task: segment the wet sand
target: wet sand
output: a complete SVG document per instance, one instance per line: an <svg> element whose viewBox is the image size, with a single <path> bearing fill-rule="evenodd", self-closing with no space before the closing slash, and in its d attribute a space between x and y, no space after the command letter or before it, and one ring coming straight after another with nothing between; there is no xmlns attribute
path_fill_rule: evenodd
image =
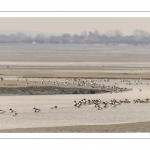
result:
<svg viewBox="0 0 150 150"><path fill-rule="evenodd" d="M146 122L130 123L119 124L105 125L86 125L74 126L70 126L52 127L48 127L30 128L26 128L8 129L0 130L0 133L142 133L140 132L145 133L150 132L150 121Z"/></svg>

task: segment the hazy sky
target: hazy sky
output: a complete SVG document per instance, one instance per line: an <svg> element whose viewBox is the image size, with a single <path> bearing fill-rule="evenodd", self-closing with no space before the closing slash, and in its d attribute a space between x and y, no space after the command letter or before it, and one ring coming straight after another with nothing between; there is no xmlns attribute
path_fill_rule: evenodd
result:
<svg viewBox="0 0 150 150"><path fill-rule="evenodd" d="M105 33L110 30L117 30L121 31L124 35L128 35L132 34L134 30L143 30L149 32L150 32L150 18L101 18L46 18L42 17L44 18L0 18L0 33L4 30L9 30L28 31L33 31L47 33L51 34L55 33L62 34L60 33L80 34L83 30L90 31L94 31L95 29L99 31L99 33Z"/></svg>

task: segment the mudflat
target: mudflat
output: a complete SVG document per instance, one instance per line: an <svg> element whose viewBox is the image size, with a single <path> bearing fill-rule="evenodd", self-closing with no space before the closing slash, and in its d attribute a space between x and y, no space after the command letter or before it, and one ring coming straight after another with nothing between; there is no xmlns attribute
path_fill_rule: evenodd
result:
<svg viewBox="0 0 150 150"><path fill-rule="evenodd" d="M58 132L62 133L71 132L90 133L95 132L99 133L122 132L150 132L149 124L150 118L149 114L150 112L150 102L144 103L145 99L149 99L150 81L150 52L148 51L148 47L142 50L143 47L137 48L137 51L135 52L136 47L132 47L126 51L120 51L125 48L113 46L113 50L106 49L97 45L92 49L91 45L86 46L84 49L91 47L87 52L73 50L68 52L68 50L55 52L47 50L40 51L30 50L32 51L6 50L8 51L1 50L0 61L0 88L1 97L0 100L0 109L6 111L0 115L1 119L0 126L0 132L9 133L19 133L52 132ZM109 102L114 99L118 101L128 100L131 103L123 103L114 107L109 106L98 111L94 105L83 105L78 108L74 106L74 101L80 101L84 99L89 100L101 100L104 102ZM133 89L120 92L98 92L90 93L86 91L91 91L102 90L102 86L106 88L111 87L116 87L128 89ZM73 84L72 80L85 81L83 85ZM17 112L16 116L8 111L11 108ZM42 111L36 113L32 110L35 107ZM68 92L74 88L75 94ZM85 92L77 92L84 88ZM93 86L92 81L93 83L100 86ZM57 109L50 109L56 106L57 106ZM70 84L65 85L65 81ZM139 102L134 103L134 99ZM24 49L24 45L20 47ZM51 91L55 91L53 95ZM109 82L104 80L109 79ZM86 81L89 84L85 84Z"/></svg>

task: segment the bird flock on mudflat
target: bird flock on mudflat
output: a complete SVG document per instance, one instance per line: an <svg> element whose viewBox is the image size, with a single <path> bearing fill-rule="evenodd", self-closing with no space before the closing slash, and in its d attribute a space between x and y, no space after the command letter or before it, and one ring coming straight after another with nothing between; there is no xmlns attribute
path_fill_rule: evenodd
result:
<svg viewBox="0 0 150 150"><path fill-rule="evenodd" d="M9 111L9 113L13 114L13 116L17 116L17 112L14 110L10 108ZM0 108L0 114L3 114L7 112L5 110L1 110Z"/></svg>
<svg viewBox="0 0 150 150"><path fill-rule="evenodd" d="M85 98L78 101L76 100L74 100L74 107L79 108L83 106L86 106L93 105L93 107L94 107L98 110L102 110L104 108L113 107L113 108L120 105L124 103L132 103L130 102L137 103L149 103L150 101L150 99L149 98L145 98L144 100L141 99L129 100L126 98L123 100L118 100L118 101L115 99L114 99L107 101L103 101L100 99L95 99L89 100L91 99L86 100Z"/></svg>
<svg viewBox="0 0 150 150"><path fill-rule="evenodd" d="M78 101L76 100L74 100L74 107L79 108L85 106L94 105L92 106L98 110L102 110L104 108L113 107L113 108L122 104L126 103L130 103L132 102L136 104L137 103L148 103L150 102L150 98L140 99L129 100L126 98L123 100L119 100L113 99L105 101L103 101L100 99L87 99L85 98ZM130 91L134 90L132 88L122 87L122 88L117 86L116 87L117 83L111 86L107 86L103 84L98 83L101 82L108 82L111 80L109 79L86 79L75 78L71 79L65 79L65 81L64 83L63 81L63 85L67 86L71 84L73 84L79 86L85 86L89 85L92 88L98 88L105 89L109 90L112 95L113 91L115 93L120 93L126 91ZM128 79L119 79L119 82L125 82L126 85L140 85L145 84L141 82L141 79L136 80L132 80L132 82ZM9 111L9 113L13 114L13 116L17 116L18 114L18 113L10 108ZM32 111L36 113L41 111L41 109L37 108L34 107ZM60 86L60 84L62 84L57 81L51 83L55 86ZM43 78L41 82L41 83L43 86L47 84L46 83ZM0 109L0 114L3 114L7 112L7 111ZM54 107L50 107L50 109L56 109L59 107L55 106ZM4 77L0 77L0 81L4 81ZM27 78L26 81L26 85L29 85L28 80ZM34 85L38 84L37 80L36 82L35 80ZM148 81L147 83L144 83L148 86L149 85ZM139 92L142 92L142 90L140 87ZM18 77L15 81L19 81ZM47 82L51 82L49 79Z"/></svg>
<svg viewBox="0 0 150 150"><path fill-rule="evenodd" d="M30 83L26 77L25 81L26 81L25 85L28 86L50 86L50 84L51 83L52 83L51 85L56 86L66 86L66 87L70 85L72 85L80 87L84 87L100 89L110 91L110 93L117 93L125 91L130 91L134 90L131 88L123 87L121 88L117 86L117 83L114 83L114 85L110 86L104 84L104 83L100 83L101 82L105 82L105 83L111 81L109 80L111 79L90 79L74 78L69 78L64 80L66 81L62 82L58 82L57 80L55 81L50 81L50 79L44 79L46 80L42 79L41 81L34 81L33 84L30 80ZM139 85L144 84L141 81L141 79L135 80L133 81L136 83L131 83L131 80L127 79L119 79L119 82L126 82L126 85L131 85L136 84L134 85ZM0 81L4 81L4 78L2 77L0 77ZM139 89L139 92L143 91L141 90L143 89ZM16 80L17 81L19 81L18 77ZM149 85L149 83L146 83L146 85ZM22 81L24 80L19 80Z"/></svg>

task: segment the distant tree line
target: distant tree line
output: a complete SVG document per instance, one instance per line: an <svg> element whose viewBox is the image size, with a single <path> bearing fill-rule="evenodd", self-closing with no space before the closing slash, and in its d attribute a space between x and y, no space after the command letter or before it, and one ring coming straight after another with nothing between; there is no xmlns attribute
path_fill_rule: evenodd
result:
<svg viewBox="0 0 150 150"><path fill-rule="evenodd" d="M81 34L77 35L77 34L72 35L67 33L66 34L58 35L51 35L47 36L43 34L39 34L35 36L28 35L23 33L19 32L15 34L11 34L7 35L3 34L0 34L0 43L34 43L32 44L38 43L42 43L40 44L47 43L69 43L88 44L92 43L107 44L129 44L136 45L140 44L145 45L150 44L150 33L147 32L142 30L135 30L132 35L128 35L124 36L123 35L120 31L116 30L117 31L110 31L104 34L101 34L96 30L92 32L83 31Z"/></svg>

